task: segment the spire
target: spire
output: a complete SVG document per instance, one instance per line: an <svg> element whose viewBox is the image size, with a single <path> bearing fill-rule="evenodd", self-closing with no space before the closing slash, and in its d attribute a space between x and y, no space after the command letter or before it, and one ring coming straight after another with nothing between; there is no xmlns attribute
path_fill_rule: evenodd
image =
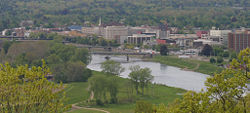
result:
<svg viewBox="0 0 250 113"><path fill-rule="evenodd" d="M103 25L102 24L102 21L100 16L99 21L99 26Z"/></svg>

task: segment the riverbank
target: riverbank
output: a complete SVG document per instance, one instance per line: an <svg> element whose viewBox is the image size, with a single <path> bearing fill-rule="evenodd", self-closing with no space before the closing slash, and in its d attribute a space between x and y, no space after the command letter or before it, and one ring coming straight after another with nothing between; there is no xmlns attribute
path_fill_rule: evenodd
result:
<svg viewBox="0 0 250 113"><path fill-rule="evenodd" d="M161 63L164 64L177 67L181 68L185 70L198 72L209 75L213 75L215 72L218 73L222 71L224 69L221 67L219 67L215 65L210 63L210 62L196 60L188 59L181 59L176 56L156 56L151 59L146 59L148 60Z"/></svg>
<svg viewBox="0 0 250 113"><path fill-rule="evenodd" d="M128 98L128 86L129 79L118 77L117 77L119 85L118 102L118 104L106 104L103 106L97 106L86 103L86 100L88 100L90 96L87 89L88 89L88 82L76 82L67 84L66 83L67 87L65 90L67 99L66 104L71 104L80 103L76 105L78 106L85 107L89 106L87 107L102 109L111 113L116 113L120 112L125 113L133 113L135 108L135 105L136 101L141 100L147 101L154 104L158 104L163 103L166 105L171 102L172 102L177 98L181 98L182 96L181 94L185 93L186 91L182 89L178 88L168 87L169 86L155 84L149 85L149 87L147 90L145 95L136 95L135 92ZM78 109L69 113L73 113L99 113L98 111L92 111L89 109ZM91 77L98 76L103 76L104 74L105 73L94 71L93 72L93 76Z"/></svg>

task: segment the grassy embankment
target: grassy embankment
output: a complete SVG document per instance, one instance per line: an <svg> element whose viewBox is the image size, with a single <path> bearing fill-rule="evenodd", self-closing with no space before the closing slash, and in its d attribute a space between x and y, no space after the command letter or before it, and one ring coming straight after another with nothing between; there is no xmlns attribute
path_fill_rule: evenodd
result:
<svg viewBox="0 0 250 113"><path fill-rule="evenodd" d="M117 77L119 81L119 83L118 104L105 104L104 106L86 105L86 100L88 100L90 95L88 92L88 82L83 82L73 83L67 84L67 88L65 89L67 100L66 104L72 104L79 103L78 106L89 106L95 108L102 109L110 112L111 113L133 113L135 108L135 104L136 100L142 100L150 102L154 104L158 104L162 103L167 104L170 102L173 102L176 98L180 98L183 96L179 95L185 92L185 90L177 88L170 87L162 85L150 85L146 92L146 94L142 96L143 95L136 95L134 90L134 92L132 97L132 101L129 101L127 93L128 92L127 87L128 89L128 79ZM72 113L99 113L98 111L94 111L83 109L79 109L71 112ZM93 76L104 76L103 72L99 72L93 71Z"/></svg>
<svg viewBox="0 0 250 113"><path fill-rule="evenodd" d="M193 71L202 73L206 74L211 75L215 72L220 72L224 69L221 67L219 67L215 65L210 63L211 62L202 61L187 59L182 59L178 58L175 56L155 56L152 60L156 62L157 62L168 65L178 67L184 69Z"/></svg>

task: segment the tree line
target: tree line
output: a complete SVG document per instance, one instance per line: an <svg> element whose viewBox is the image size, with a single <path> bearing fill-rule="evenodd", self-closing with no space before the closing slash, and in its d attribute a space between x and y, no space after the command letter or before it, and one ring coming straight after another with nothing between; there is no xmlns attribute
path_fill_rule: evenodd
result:
<svg viewBox="0 0 250 113"><path fill-rule="evenodd" d="M23 20L33 20L33 27L55 27L75 24L82 25L85 23L88 25L97 24L100 17L102 18L104 24L117 23L121 23L132 26L145 25L160 25L166 22L171 26L183 29L185 28L200 27L207 29L215 26L224 29L239 27L248 27L250 23L248 16L249 12L249 0L118 0L107 0L103 1L97 0L55 0L57 1L49 0L2 0L0 4L1 9L0 12L0 31L7 28L18 27Z"/></svg>

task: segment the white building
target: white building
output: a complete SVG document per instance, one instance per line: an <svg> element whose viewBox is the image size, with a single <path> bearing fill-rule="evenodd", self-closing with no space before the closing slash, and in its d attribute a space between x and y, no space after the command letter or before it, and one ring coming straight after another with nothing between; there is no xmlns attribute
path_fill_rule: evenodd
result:
<svg viewBox="0 0 250 113"><path fill-rule="evenodd" d="M8 29L6 29L2 31L2 35L5 36L6 36L6 34L8 31Z"/></svg>
<svg viewBox="0 0 250 113"><path fill-rule="evenodd" d="M222 44L227 46L228 44L228 34L233 31L229 30L222 30L221 32L221 36L220 41Z"/></svg>
<svg viewBox="0 0 250 113"><path fill-rule="evenodd" d="M128 27L124 26L106 26L108 27L104 28L104 38L110 40L115 40L120 38L120 36L128 36Z"/></svg>
<svg viewBox="0 0 250 113"><path fill-rule="evenodd" d="M130 44L145 44L152 41L152 38L156 35L152 35L140 34L133 34L132 36L128 36L127 43Z"/></svg>
<svg viewBox="0 0 250 113"><path fill-rule="evenodd" d="M200 39L196 40L193 41L195 42L202 42L203 45L207 44L210 45L221 45L221 43L219 42L214 41L210 40Z"/></svg>
<svg viewBox="0 0 250 113"><path fill-rule="evenodd" d="M228 33L233 32L230 30L218 30L220 29L216 30L213 26L212 30L210 30L210 36L215 37L219 37L219 42L224 45L227 45L228 41Z"/></svg>
<svg viewBox="0 0 250 113"><path fill-rule="evenodd" d="M104 34L104 28L102 27L82 27L82 33L87 34L94 34L99 36Z"/></svg>

